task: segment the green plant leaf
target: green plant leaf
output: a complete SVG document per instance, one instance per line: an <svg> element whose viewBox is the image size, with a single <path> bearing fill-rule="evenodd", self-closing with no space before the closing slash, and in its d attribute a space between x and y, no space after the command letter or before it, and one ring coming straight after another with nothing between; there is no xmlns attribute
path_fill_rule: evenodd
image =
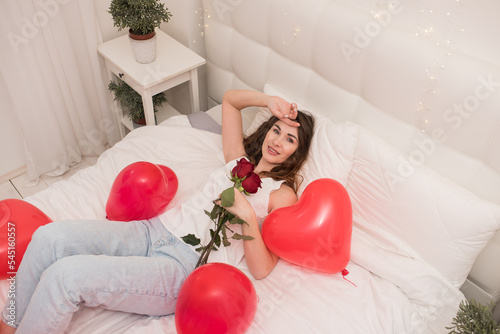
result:
<svg viewBox="0 0 500 334"><path fill-rule="evenodd" d="M467 300L461 302L456 316L452 322L453 327L446 327L450 330L449 334L468 334L472 333L485 334L498 334L500 329L498 324L493 317L493 303L488 304L486 306L476 302L475 300Z"/></svg>
<svg viewBox="0 0 500 334"><path fill-rule="evenodd" d="M249 225L245 221L235 216L230 220L231 225L232 224L238 224L240 225L245 224Z"/></svg>
<svg viewBox="0 0 500 334"><path fill-rule="evenodd" d="M193 234L189 234L187 235L182 237L182 240L186 243L190 245L195 246L199 245L201 242L202 241Z"/></svg>
<svg viewBox="0 0 500 334"><path fill-rule="evenodd" d="M215 204L213 209L212 210L212 215L213 219L216 219L221 214L225 211L225 209L219 205Z"/></svg>
<svg viewBox="0 0 500 334"><path fill-rule="evenodd" d="M217 206L218 205L215 205L211 212L204 210L205 213L212 221L213 219L214 223L217 218L220 210L219 209Z"/></svg>
<svg viewBox="0 0 500 334"><path fill-rule="evenodd" d="M233 215L228 212L229 211L224 210L223 214L219 217L219 224L225 226L226 226L226 223L232 218L230 217L234 217Z"/></svg>
<svg viewBox="0 0 500 334"><path fill-rule="evenodd" d="M129 28L137 34L147 34L153 31L155 27L160 27L161 22L168 22L172 15L168 10L163 3L158 0L112 0L108 11L112 16L114 22L114 26L120 30L125 28Z"/></svg>
<svg viewBox="0 0 500 334"><path fill-rule="evenodd" d="M127 110L129 117L133 120L141 119L145 117L141 95L133 89L126 83L123 81L118 79L118 83L111 81L108 85L108 90L114 93L114 100L118 102L124 110ZM155 114L158 110L158 108L162 106L164 102L167 102L166 95L162 92L153 96L153 106Z"/></svg>
<svg viewBox="0 0 500 334"><path fill-rule="evenodd" d="M235 197L234 189L235 188L231 187L222 192L221 195L221 205L224 207L231 207L234 203L234 195Z"/></svg>
<svg viewBox="0 0 500 334"><path fill-rule="evenodd" d="M222 232L222 240L224 247L227 247L231 245L231 243L228 239L226 231L226 226L223 226L221 230Z"/></svg>
<svg viewBox="0 0 500 334"><path fill-rule="evenodd" d="M254 238L252 236L242 235L238 233L234 233L232 236L233 239L238 240L253 240Z"/></svg>

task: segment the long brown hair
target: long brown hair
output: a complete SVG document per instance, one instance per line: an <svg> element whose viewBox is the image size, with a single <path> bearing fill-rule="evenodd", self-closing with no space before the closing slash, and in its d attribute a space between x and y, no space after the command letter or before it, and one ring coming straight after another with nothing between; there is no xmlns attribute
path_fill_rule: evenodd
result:
<svg viewBox="0 0 500 334"><path fill-rule="evenodd" d="M298 128L298 146L295 152L284 162L280 165L274 167L271 171L260 173L264 176L270 177L276 180L282 180L296 192L303 178L298 173L300 169L303 165L307 158L314 130L314 117L308 113L299 110L296 120L300 125ZM262 145L267 133L279 119L273 115L269 120L265 122L253 133L244 139L244 148L247 156L254 165L257 165L262 157Z"/></svg>

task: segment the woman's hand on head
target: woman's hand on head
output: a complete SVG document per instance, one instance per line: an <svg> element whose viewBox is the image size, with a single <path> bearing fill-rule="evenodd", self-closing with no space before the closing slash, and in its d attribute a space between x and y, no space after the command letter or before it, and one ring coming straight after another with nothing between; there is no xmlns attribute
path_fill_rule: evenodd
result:
<svg viewBox="0 0 500 334"><path fill-rule="evenodd" d="M267 107L271 112L275 116L287 124L291 126L301 126L298 122L293 121L297 116L298 112L298 108L296 103L290 103L283 99L279 97L275 96L269 96Z"/></svg>

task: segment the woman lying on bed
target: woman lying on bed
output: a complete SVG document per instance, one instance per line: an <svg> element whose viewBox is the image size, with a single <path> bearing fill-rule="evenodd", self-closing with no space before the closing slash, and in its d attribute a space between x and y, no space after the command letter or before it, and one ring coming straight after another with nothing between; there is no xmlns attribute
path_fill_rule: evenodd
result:
<svg viewBox="0 0 500 334"><path fill-rule="evenodd" d="M257 217L264 217L269 212L280 207L296 204L297 173L307 156L315 122L312 117L297 110L297 106L279 98L252 91L232 90L224 95L222 106L223 113L222 128L223 151L227 165L213 173L209 186L202 188L194 197L195 201L188 200L177 208L173 208L158 217L149 220L130 222L96 221L76 221L54 222L38 229L33 236L17 274L15 299L8 300L2 316L0 333L13 333L17 329L21 333L62 333L68 326L74 313L81 305L156 316L174 314L177 295L184 280L195 267L199 254L178 238L195 230L207 233L211 223L200 205L200 197L210 206L219 193L227 187L228 175L238 159L245 156L255 165L255 171L262 179L262 187L255 195L247 196L235 190L234 205L226 209L248 223L242 225L242 233L254 238L243 242L244 253L251 274L257 279L265 278L276 265L278 257L267 249L261 236ZM249 137L244 139L240 109L250 106L268 107L274 116ZM17 307L14 315L6 308L13 304ZM217 191L216 196L206 189ZM226 258L230 264L237 265Z"/></svg>

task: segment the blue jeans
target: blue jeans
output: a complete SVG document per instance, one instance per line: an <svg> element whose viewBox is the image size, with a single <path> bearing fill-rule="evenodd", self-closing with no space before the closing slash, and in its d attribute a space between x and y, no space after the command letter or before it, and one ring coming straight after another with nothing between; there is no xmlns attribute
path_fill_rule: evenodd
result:
<svg viewBox="0 0 500 334"><path fill-rule="evenodd" d="M99 306L107 309L156 316L166 315L174 313L178 293L183 282L194 268L199 256L185 244L169 232L158 218L149 220L132 222L93 221L68 221L51 223L38 229L34 234L17 273L15 285L15 297L8 300L2 315L2 320L13 327L17 327L17 333L63 333L70 323L73 313L77 311L81 305L91 307Z"/></svg>

